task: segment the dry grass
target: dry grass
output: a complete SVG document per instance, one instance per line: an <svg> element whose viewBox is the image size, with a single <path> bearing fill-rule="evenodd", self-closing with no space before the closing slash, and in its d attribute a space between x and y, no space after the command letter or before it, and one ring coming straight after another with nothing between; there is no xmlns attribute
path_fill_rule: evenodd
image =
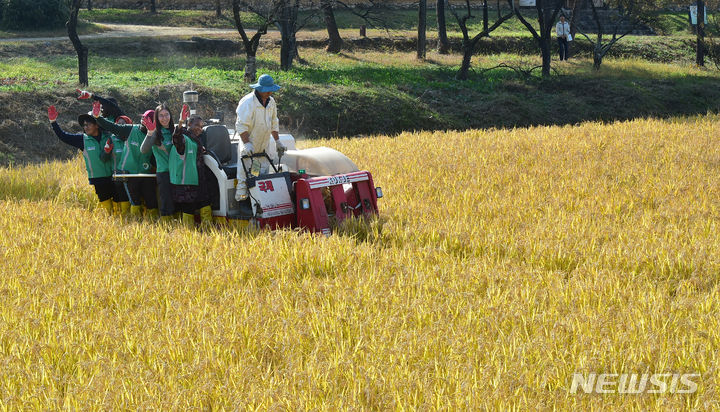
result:
<svg viewBox="0 0 720 412"><path fill-rule="evenodd" d="M291 231L254 234L227 232L203 233L140 223L122 223L94 211L93 193L86 183L80 159L22 169L0 169L0 231L0 409L258 409L262 410L413 409L718 409L720 314L720 252L719 217L720 117L709 116L666 121L648 120L602 125L440 133L407 133L399 136L313 142L338 148L370 172L385 192L379 221L353 224L329 238ZM570 378L575 371L700 373L699 390L693 395L570 395Z"/></svg>

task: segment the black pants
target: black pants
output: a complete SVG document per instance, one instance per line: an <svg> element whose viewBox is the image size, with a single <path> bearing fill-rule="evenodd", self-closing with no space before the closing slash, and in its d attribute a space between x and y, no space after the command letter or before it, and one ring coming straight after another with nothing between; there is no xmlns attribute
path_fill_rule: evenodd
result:
<svg viewBox="0 0 720 412"><path fill-rule="evenodd" d="M195 202L187 203L175 203L176 208L180 211L185 214L194 214L198 210L206 206L210 206L210 200L206 200L204 201Z"/></svg>
<svg viewBox="0 0 720 412"><path fill-rule="evenodd" d="M156 174L160 211L160 216L169 216L175 214L175 209L173 199L172 186L170 180L169 172L160 172Z"/></svg>
<svg viewBox="0 0 720 412"><path fill-rule="evenodd" d="M121 182L113 182L113 187L114 191L112 197L114 202L124 202L129 201L128 196L123 183Z"/></svg>
<svg viewBox="0 0 720 412"><path fill-rule="evenodd" d="M567 39L562 37L558 37L557 39L559 48L559 57L560 61L569 59L569 48Z"/></svg>
<svg viewBox="0 0 720 412"><path fill-rule="evenodd" d="M155 178L131 178L126 184L127 190L129 194L131 204L135 206L141 206L144 202L146 209L154 209L158 208L157 185Z"/></svg>
<svg viewBox="0 0 720 412"><path fill-rule="evenodd" d="M94 178L90 180L90 184L93 185L96 194L98 198L99 202L103 202L109 199L113 198L115 190L114 183L111 177L105 177L101 178Z"/></svg>

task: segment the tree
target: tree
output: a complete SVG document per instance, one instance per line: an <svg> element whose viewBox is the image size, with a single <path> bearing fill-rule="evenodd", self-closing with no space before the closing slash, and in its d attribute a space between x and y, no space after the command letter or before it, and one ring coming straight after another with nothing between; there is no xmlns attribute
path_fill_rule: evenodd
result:
<svg viewBox="0 0 720 412"><path fill-rule="evenodd" d="M450 47L447 35L446 21L445 14L445 8L448 0L437 0L436 9L437 20L438 30L438 54L448 54Z"/></svg>
<svg viewBox="0 0 720 412"><path fill-rule="evenodd" d="M151 10L150 10L153 14L157 12L156 7L156 0L150 0Z"/></svg>
<svg viewBox="0 0 720 412"><path fill-rule="evenodd" d="M512 10L507 14L498 18L492 26L483 29L482 31L471 38L469 32L467 25L468 20L473 18L470 0L466 0L465 11L464 15L460 16L455 9L455 5L450 7L451 12L455 18L460 28L463 35L462 46L463 54L463 58L460 69L455 77L460 80L467 80L472 57L479 42L484 37L488 37L490 32L494 31L503 23L514 16ZM508 0L510 4L512 9L512 0Z"/></svg>
<svg viewBox="0 0 720 412"><path fill-rule="evenodd" d="M519 2L511 2L511 6L514 11L516 16L532 35L537 42L541 52L542 60L542 76L547 78L550 74L551 52L551 31L556 18L563 4L563 0L535 0L535 6L538 22L538 30L535 29L522 15L518 6Z"/></svg>
<svg viewBox="0 0 720 412"><path fill-rule="evenodd" d="M238 0L232 0L233 15L236 27L241 37L245 51L246 59L244 78L246 82L250 83L256 80L257 67L256 56L259 45L260 38L267 33L268 26L274 22L278 11L277 5L269 8L266 4L264 8L261 5L253 6L244 1ZM248 37L240 17L241 5L245 7L261 17L262 22L252 37Z"/></svg>
<svg viewBox="0 0 720 412"><path fill-rule="evenodd" d="M216 0L215 3L216 17L218 17L218 18L222 16L222 13L221 0Z"/></svg>
<svg viewBox="0 0 720 412"><path fill-rule="evenodd" d="M418 23L417 50L417 59L425 59L426 55L426 38L427 16L427 0L419 0Z"/></svg>
<svg viewBox="0 0 720 412"><path fill-rule="evenodd" d="M69 20L66 24L68 35L75 49L78 56L78 63L79 85L88 86L88 48L82 44L77 33L77 21L79 10L81 6L81 0L72 0Z"/></svg>
<svg viewBox="0 0 720 412"><path fill-rule="evenodd" d="M704 66L704 57L705 47L704 32L705 26L704 22L705 18L705 5L703 0L697 0L696 6L697 8L697 18L696 31L697 35L696 46L696 64L699 66Z"/></svg>
<svg viewBox="0 0 720 412"><path fill-rule="evenodd" d="M88 11L92 11L92 0L88 0L87 3L87 9Z"/></svg>
<svg viewBox="0 0 720 412"><path fill-rule="evenodd" d="M321 0L321 8L323 12L324 21L328 32L329 40L326 50L327 52L336 53L342 49L343 41L340 35L335 18L334 12L335 0Z"/></svg>
<svg viewBox="0 0 720 412"><path fill-rule="evenodd" d="M277 2L280 4L280 13L279 18L276 22L281 35L281 69L284 71L290 70L297 53L296 34L298 30L298 16L300 0L281 0Z"/></svg>
<svg viewBox="0 0 720 412"><path fill-rule="evenodd" d="M617 42L632 32L634 28L641 24L650 23L654 18L657 8L652 0L606 0L606 6L612 10L617 10L617 15L604 22L610 23L612 28L607 27L600 16L598 8L593 0L581 0L584 1L589 1L596 32L595 42L586 34L576 27L576 32L586 38L593 46L593 66L595 70L599 70L605 56ZM604 35L610 33L607 29L611 29L612 35L609 41L605 41ZM620 30L624 25L624 30Z"/></svg>
<svg viewBox="0 0 720 412"><path fill-rule="evenodd" d="M483 0L482 2L483 12L483 31L488 31L489 21L488 9L488 5L487 0Z"/></svg>

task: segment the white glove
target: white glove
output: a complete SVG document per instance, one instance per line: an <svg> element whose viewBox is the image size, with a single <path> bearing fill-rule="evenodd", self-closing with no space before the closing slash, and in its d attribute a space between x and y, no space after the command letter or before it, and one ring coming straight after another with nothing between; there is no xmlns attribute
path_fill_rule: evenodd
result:
<svg viewBox="0 0 720 412"><path fill-rule="evenodd" d="M254 147L252 143L250 142L246 143L245 142L241 155L244 156L248 156L253 154L254 152Z"/></svg>
<svg viewBox="0 0 720 412"><path fill-rule="evenodd" d="M247 188L244 182L239 182L238 187L237 185L235 196L235 200L239 202L242 201L246 200L248 197Z"/></svg>
<svg viewBox="0 0 720 412"><path fill-rule="evenodd" d="M284 155L287 150L286 146L285 146L279 139L275 141L276 145L277 153L278 158L280 158Z"/></svg>

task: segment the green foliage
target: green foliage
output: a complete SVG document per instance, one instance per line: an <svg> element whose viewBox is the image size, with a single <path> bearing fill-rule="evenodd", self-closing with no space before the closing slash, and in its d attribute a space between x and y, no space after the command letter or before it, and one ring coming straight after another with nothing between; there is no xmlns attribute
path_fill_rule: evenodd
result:
<svg viewBox="0 0 720 412"><path fill-rule="evenodd" d="M81 8L79 17L94 22L122 24L132 24L158 26L174 26L235 29L234 22L231 14L226 13L218 17L212 12L197 10L160 10L154 14L144 10L107 8L109 9L94 9L90 11ZM261 20L257 15L247 12L241 12L242 23L250 29L261 25Z"/></svg>
<svg viewBox="0 0 720 412"><path fill-rule="evenodd" d="M3 0L1 9L2 18L0 21L0 25L3 29L20 30L29 30L48 29L62 27L68 19L69 15L69 7L66 0Z"/></svg>

